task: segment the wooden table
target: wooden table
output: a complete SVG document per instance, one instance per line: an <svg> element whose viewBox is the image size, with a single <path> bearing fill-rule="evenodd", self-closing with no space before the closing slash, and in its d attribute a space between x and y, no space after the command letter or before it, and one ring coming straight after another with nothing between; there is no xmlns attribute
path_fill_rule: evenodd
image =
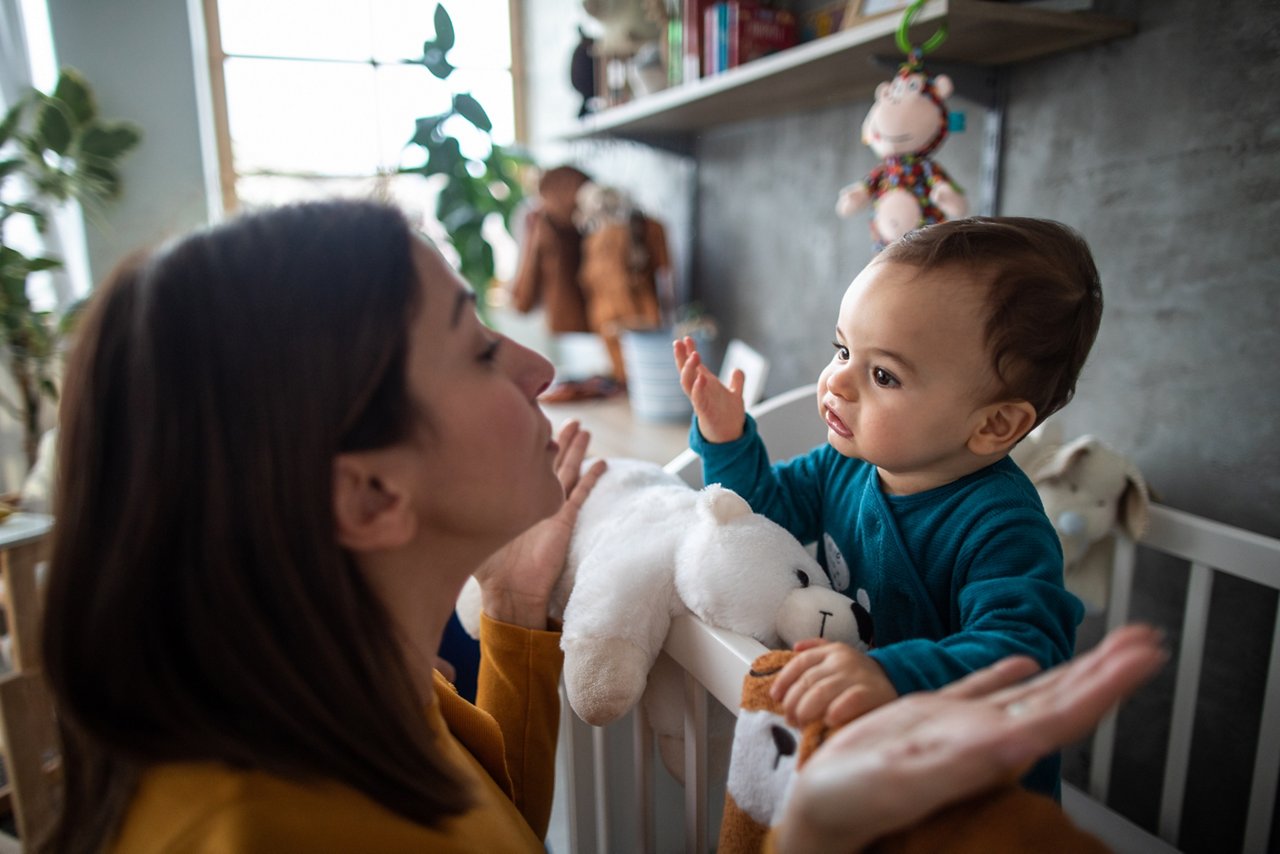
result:
<svg viewBox="0 0 1280 854"><path fill-rule="evenodd" d="M591 452L593 456L634 458L665 464L687 447L689 421L685 419L672 422L647 421L634 416L625 394L619 394L608 398L555 403L543 403L542 408L556 428L570 418L575 418L592 433Z"/></svg>

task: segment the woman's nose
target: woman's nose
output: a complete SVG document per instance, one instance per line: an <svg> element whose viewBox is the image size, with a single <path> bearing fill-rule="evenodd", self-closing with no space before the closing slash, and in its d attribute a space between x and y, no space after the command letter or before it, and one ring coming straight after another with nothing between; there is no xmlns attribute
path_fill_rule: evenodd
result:
<svg viewBox="0 0 1280 854"><path fill-rule="evenodd" d="M534 399L549 387L554 377L555 372L554 365L546 358L536 351L508 339L507 343L513 351L513 375L530 399Z"/></svg>

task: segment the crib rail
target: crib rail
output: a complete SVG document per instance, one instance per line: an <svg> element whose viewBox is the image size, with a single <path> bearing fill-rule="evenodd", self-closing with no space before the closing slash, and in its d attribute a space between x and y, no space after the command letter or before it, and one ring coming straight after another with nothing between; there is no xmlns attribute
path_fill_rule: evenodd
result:
<svg viewBox="0 0 1280 854"><path fill-rule="evenodd" d="M1154 503L1150 509L1150 528L1138 543L1124 537L1118 539L1113 564L1112 591L1107 614L1108 630L1130 620L1133 578L1138 550L1151 549L1189 563L1190 576L1182 622L1165 771L1162 784L1158 826L1159 838L1176 846L1182 814L1214 576L1219 571L1280 591L1280 541ZM1265 852L1272 832L1272 819L1280 767L1280 608L1274 621L1242 851ZM1114 712L1101 723L1093 739L1088 793L1097 804L1106 804L1115 746L1116 716ZM1117 823L1125 820L1111 813Z"/></svg>

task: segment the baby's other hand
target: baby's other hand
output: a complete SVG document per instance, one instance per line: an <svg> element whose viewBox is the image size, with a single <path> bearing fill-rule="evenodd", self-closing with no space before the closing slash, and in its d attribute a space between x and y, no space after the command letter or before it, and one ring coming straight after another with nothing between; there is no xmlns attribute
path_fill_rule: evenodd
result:
<svg viewBox="0 0 1280 854"><path fill-rule="evenodd" d="M881 667L874 659L845 644L816 639L799 641L795 647L797 653L783 668L771 689L771 695L775 702L781 702L786 719L793 725L800 726L819 720L831 727L837 727L897 698L898 694Z"/></svg>
<svg viewBox="0 0 1280 854"><path fill-rule="evenodd" d="M673 349L683 391L689 398L697 415L699 431L709 442L720 443L733 441L742 436L745 416L745 405L743 395L744 373L740 370L735 370L727 387L703 364L692 337L686 337L673 341Z"/></svg>

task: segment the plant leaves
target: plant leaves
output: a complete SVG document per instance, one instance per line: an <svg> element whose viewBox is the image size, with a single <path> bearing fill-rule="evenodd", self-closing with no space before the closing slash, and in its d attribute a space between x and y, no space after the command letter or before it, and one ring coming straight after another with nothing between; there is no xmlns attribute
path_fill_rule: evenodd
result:
<svg viewBox="0 0 1280 854"><path fill-rule="evenodd" d="M434 14L435 40L435 46L445 54L455 46L455 30L450 16L443 4L437 4Z"/></svg>
<svg viewBox="0 0 1280 854"><path fill-rule="evenodd" d="M458 93L453 96L453 110L465 118L477 128L487 133L492 131L492 124L486 112L476 99L468 93Z"/></svg>
<svg viewBox="0 0 1280 854"><path fill-rule="evenodd" d="M409 143L425 147L429 147L434 144L438 144L436 137L437 129L451 114L442 114L418 118L415 123L415 132Z"/></svg>
<svg viewBox="0 0 1280 854"><path fill-rule="evenodd" d="M2 145L10 139L16 130L26 106L28 99L23 97L13 105L6 113L2 121L0 119L0 145Z"/></svg>
<svg viewBox="0 0 1280 854"><path fill-rule="evenodd" d="M94 121L85 129L79 140L79 151L84 154L88 154L108 160L115 160L133 148L140 142L141 134L137 127L126 122L106 123Z"/></svg>
<svg viewBox="0 0 1280 854"><path fill-rule="evenodd" d="M424 51L421 63L438 79L443 80L448 78L456 68L445 58L445 52L429 42L424 44Z"/></svg>
<svg viewBox="0 0 1280 854"><path fill-rule="evenodd" d="M70 145L72 137L72 128L63 104L59 100L42 96L38 110L34 138L34 142L41 147L61 155L66 153Z"/></svg>
<svg viewBox="0 0 1280 854"><path fill-rule="evenodd" d="M118 170L110 163L101 163L85 160L78 163L74 178L73 194L83 202L110 200L117 198L121 191L121 182Z"/></svg>
<svg viewBox="0 0 1280 854"><path fill-rule="evenodd" d="M92 121L98 114L91 90L87 82L80 72L72 68L62 68L52 96L66 106L68 120L76 126L82 126Z"/></svg>
<svg viewBox="0 0 1280 854"><path fill-rule="evenodd" d="M0 162L0 180L20 170L24 163L23 159L16 158Z"/></svg>

